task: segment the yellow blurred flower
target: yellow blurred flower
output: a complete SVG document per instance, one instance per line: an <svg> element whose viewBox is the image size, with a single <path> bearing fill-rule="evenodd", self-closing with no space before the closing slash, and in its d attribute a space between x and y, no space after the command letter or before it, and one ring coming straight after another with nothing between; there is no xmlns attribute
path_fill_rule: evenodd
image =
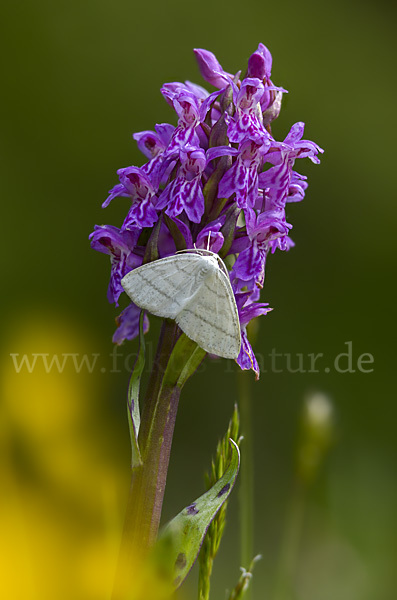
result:
<svg viewBox="0 0 397 600"><path fill-rule="evenodd" d="M123 514L119 497L122 488L117 470L113 470L108 460L101 462L100 445L103 438L102 425L95 416L100 390L98 377L85 371L77 372L72 362L60 371L56 368L49 371L43 361L37 360L31 372L26 368L16 369L10 354L26 355L43 354L49 357L70 353L82 355L92 350L93 341L82 336L77 325L56 316L33 315L20 320L18 328L10 327L9 339L5 341L6 353L1 368L0 446L1 454L2 492L0 503L0 563L2 567L2 595L8 599L97 599L109 597L118 550L118 543Z"/></svg>

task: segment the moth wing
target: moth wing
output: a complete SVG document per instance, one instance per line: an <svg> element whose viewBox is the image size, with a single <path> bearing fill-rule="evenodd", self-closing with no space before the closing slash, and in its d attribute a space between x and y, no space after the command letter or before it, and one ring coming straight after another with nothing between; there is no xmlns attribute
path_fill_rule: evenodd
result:
<svg viewBox="0 0 397 600"><path fill-rule="evenodd" d="M129 272L121 281L122 286L132 301L138 306L157 316L175 319L176 315L182 310L196 290L196 277L200 267L201 257L194 254L186 254L167 257L141 266Z"/></svg>
<svg viewBox="0 0 397 600"><path fill-rule="evenodd" d="M225 275L221 269L218 269L203 281L197 293L175 318L176 322L187 335L206 351L222 357L236 359L240 351L241 339L240 326L238 312L229 278Z"/></svg>

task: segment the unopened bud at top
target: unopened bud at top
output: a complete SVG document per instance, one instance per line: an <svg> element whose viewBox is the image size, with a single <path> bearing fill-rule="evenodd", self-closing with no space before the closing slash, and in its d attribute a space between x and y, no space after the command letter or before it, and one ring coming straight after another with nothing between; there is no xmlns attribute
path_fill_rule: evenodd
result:
<svg viewBox="0 0 397 600"><path fill-rule="evenodd" d="M267 48L261 43L260 43L257 50L249 57L248 64L247 77L254 78L264 79L269 80L271 75L272 62L272 58L271 54Z"/></svg>
<svg viewBox="0 0 397 600"><path fill-rule="evenodd" d="M194 51L202 77L210 84L217 88L224 88L229 83L232 78L230 74L225 72L213 53L204 49L194 49Z"/></svg>

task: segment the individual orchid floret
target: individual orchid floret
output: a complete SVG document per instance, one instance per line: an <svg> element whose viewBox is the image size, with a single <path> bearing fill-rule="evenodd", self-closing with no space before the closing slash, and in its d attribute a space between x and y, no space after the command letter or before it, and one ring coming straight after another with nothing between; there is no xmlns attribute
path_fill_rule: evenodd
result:
<svg viewBox="0 0 397 600"><path fill-rule="evenodd" d="M294 158L310 158L310 160L316 164L321 163L318 155L319 151L321 154L325 151L319 146L309 140L302 140L303 133L305 128L305 123L299 122L293 125L284 141L284 143L293 147L294 151Z"/></svg>
<svg viewBox="0 0 397 600"><path fill-rule="evenodd" d="M131 340L136 338L139 334L139 322L141 309L131 302L121 313L116 319L117 328L112 339L113 343L120 345L126 340ZM146 333L149 329L149 320L145 312L143 323L143 332Z"/></svg>
<svg viewBox="0 0 397 600"><path fill-rule="evenodd" d="M286 91L282 88L275 88L271 81L272 56L266 46L260 43L257 50L251 55L248 61L247 78L258 78L264 83L264 91L259 101L262 112L266 112L266 115L263 115L263 122L266 125L276 118L280 112L282 93Z"/></svg>
<svg viewBox="0 0 397 600"><path fill-rule="evenodd" d="M137 143L139 149L148 159L154 159L166 149L170 141L175 128L175 126L165 123L155 125L155 131L147 130L133 134L133 138Z"/></svg>
<svg viewBox="0 0 397 600"><path fill-rule="evenodd" d="M197 84L187 80L184 83L180 82L170 82L163 85L162 92L168 104L173 107L172 93L179 92L185 90L192 93L199 100L205 100L209 96L209 92L203 87ZM168 94L166 92L167 90Z"/></svg>
<svg viewBox="0 0 397 600"><path fill-rule="evenodd" d="M285 214L283 210L266 211L257 215L254 210L249 209L245 211L245 216L247 232L250 242L249 246L240 253L233 267L233 277L239 280L246 281L254 281L255 285L262 288L264 282L266 258L269 251L275 240L282 239L288 236L288 233L292 226L285 221ZM284 243L282 247L287 248Z"/></svg>
<svg viewBox="0 0 397 600"><path fill-rule="evenodd" d="M178 125L174 131L168 149L168 154L178 148L183 148L187 145L199 146L200 142L195 129L200 125L200 120L199 115L200 107L199 100L192 92L182 88L177 88L175 91L168 88L166 83L161 90L164 97L170 101L178 116Z"/></svg>
<svg viewBox="0 0 397 600"><path fill-rule="evenodd" d="M110 225L95 226L94 231L89 237L91 241L91 247L100 252L110 255L111 261L111 273L107 296L109 302L118 305L118 300L120 295L124 290L121 285L121 280L127 272L136 267L141 265L143 259L134 253L140 233L140 229L128 230L122 230Z"/></svg>
<svg viewBox="0 0 397 600"><path fill-rule="evenodd" d="M272 56L270 52L264 44L259 43L257 50L252 54L248 60L247 77L250 78L257 78L269 84L271 75L272 63Z"/></svg>
<svg viewBox="0 0 397 600"><path fill-rule="evenodd" d="M252 78L256 77L262 81L264 85L264 92L260 99L260 103L263 116L263 122L264 126L269 126L271 122L277 118L280 114L283 92L288 92L283 88L274 86L271 80L272 57L269 50L264 45L260 43L257 50L251 55L248 61L247 76Z"/></svg>
<svg viewBox="0 0 397 600"><path fill-rule="evenodd" d="M158 186L160 182L158 179L162 163L163 154L168 146L175 128L175 126L165 123L155 125L155 131L144 131L133 134L133 138L136 140L139 150L150 160L140 168L146 175L151 177L152 182L157 182Z"/></svg>
<svg viewBox="0 0 397 600"><path fill-rule="evenodd" d="M208 250L218 254L224 243L224 236L221 230L225 223L225 215L222 215L210 223L200 231L195 239L194 238L190 229L189 225L184 222L180 219L176 217L171 218L172 222L176 225L184 240L186 248L194 248ZM175 245L168 253L162 254L162 257L175 252ZM166 249L166 246L163 242L162 247Z"/></svg>
<svg viewBox="0 0 397 600"><path fill-rule="evenodd" d="M207 96L204 100L200 99L191 91L185 87L181 88L174 88L174 84L165 84L161 90L163 95L172 105L178 116L178 125L174 131L166 152L166 156L170 156L181 148L188 146L200 146L200 143L206 142L206 136L198 130L200 125L204 120L211 105L219 94L218 91Z"/></svg>
<svg viewBox="0 0 397 600"><path fill-rule="evenodd" d="M248 338L247 333L247 324L253 319L261 315L265 315L273 309L268 306L268 303L263 303L253 302L253 294L250 292L236 292L235 297L238 310L241 330L241 347L239 355L237 359L237 363L242 370L253 370L258 381L260 371L258 363Z"/></svg>
<svg viewBox="0 0 397 600"><path fill-rule="evenodd" d="M307 188L306 178L293 170L293 166L296 158L301 158L308 157L315 163L319 163L318 153L323 151L318 145L313 142L301 139L303 134L304 127L304 123L296 123L291 129L284 141L284 145L282 149L269 153L265 159L275 165L259 175L259 188L265 190L266 202L266 209L281 208L285 207L286 202L297 201L303 198L305 189Z"/></svg>
<svg viewBox="0 0 397 600"><path fill-rule="evenodd" d="M303 200L305 193L306 188L307 190L308 185L307 181L307 177L296 172L297 171L292 171L286 202L298 202Z"/></svg>
<svg viewBox="0 0 397 600"><path fill-rule="evenodd" d="M297 122L292 127L278 150L268 155L267 161L275 165L279 164L283 161L286 154L293 162L298 158L309 158L314 164L319 164L320 160L317 154L325 152L322 148L315 143L309 140L302 140L305 124L302 122Z"/></svg>
<svg viewBox="0 0 397 600"><path fill-rule="evenodd" d="M292 168L293 160L288 153L284 153L281 164L272 167L259 175L259 187L264 190L265 202L265 206L267 210L272 210L278 208L284 209L288 198L292 177Z"/></svg>
<svg viewBox="0 0 397 600"><path fill-rule="evenodd" d="M261 107L263 111L262 118L263 116L263 123L265 127L269 127L270 123L276 119L277 119L280 113L283 94L283 91L280 90L270 91L266 89L261 99Z"/></svg>
<svg viewBox="0 0 397 600"><path fill-rule="evenodd" d="M226 171L221 180L218 187L218 198L228 198L235 194L236 202L239 208L253 207L256 201L258 192L258 170L263 164L263 157L268 151L271 145L270 136L264 136L261 143L259 144L249 139L240 144L238 150L230 147L217 147L210 150L208 155L212 158L218 157L222 155L238 156L233 165Z"/></svg>
<svg viewBox="0 0 397 600"><path fill-rule="evenodd" d="M213 53L203 49L194 49L194 51L202 77L206 81L218 89L223 88L230 83L233 78L231 74L225 72Z"/></svg>
<svg viewBox="0 0 397 600"><path fill-rule="evenodd" d="M209 250L215 253L219 253L223 245L224 241L224 236L220 230L223 226L225 219L223 215L222 217L218 218L216 222L211 223L201 230L197 237L196 242L196 247Z"/></svg>
<svg viewBox="0 0 397 600"><path fill-rule="evenodd" d="M195 223L199 223L204 212L204 199L201 180L202 174L206 166L207 160L204 151L200 148L188 147L184 150L180 150L179 154L180 158L180 165L175 179L169 183L160 196L156 207L158 211L164 208L167 215L171 217L176 217L184 211L191 222Z"/></svg>
<svg viewBox="0 0 397 600"><path fill-rule="evenodd" d="M302 200L308 185L303 176L292 170L292 166L294 161L288 154L284 154L282 163L272 167L259 175L259 187L263 190L265 201L264 205L266 210L284 209L287 202L296 202Z"/></svg>
<svg viewBox="0 0 397 600"><path fill-rule="evenodd" d="M321 163L318 157L318 153L322 153L325 151L315 143L309 140L302 140L305 124L302 122L296 122L291 128L284 141L285 144L291 146L293 150L291 154L294 158L303 158L308 157L313 163L317 164Z"/></svg>
<svg viewBox="0 0 397 600"><path fill-rule="evenodd" d="M117 170L117 173L121 183L117 185L111 190L109 196L101 207L107 207L113 198L119 196L126 196L131 198L132 202L131 206L123 225L122 229L131 229L135 227L152 227L158 218L153 202L156 192L151 181L141 168L135 167L128 167Z"/></svg>
<svg viewBox="0 0 397 600"><path fill-rule="evenodd" d="M234 100L236 108L235 116L229 118L229 123L227 133L230 142L235 143L239 143L249 139L260 143L266 133L263 127L262 111L261 109L260 100L264 92L264 85L258 78L248 78L243 81L240 89L234 88Z"/></svg>

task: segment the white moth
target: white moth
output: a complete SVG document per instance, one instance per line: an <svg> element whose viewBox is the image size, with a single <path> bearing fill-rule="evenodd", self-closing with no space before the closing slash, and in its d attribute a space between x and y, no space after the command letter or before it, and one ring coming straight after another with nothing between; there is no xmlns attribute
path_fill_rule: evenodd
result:
<svg viewBox="0 0 397 600"><path fill-rule="evenodd" d="M121 282L124 289L133 302L138 306L157 316L174 319L184 333L206 351L227 358L237 358L240 351L241 339L239 317L227 269L219 256L208 250L188 251L154 261L137 268L125 275Z"/></svg>

